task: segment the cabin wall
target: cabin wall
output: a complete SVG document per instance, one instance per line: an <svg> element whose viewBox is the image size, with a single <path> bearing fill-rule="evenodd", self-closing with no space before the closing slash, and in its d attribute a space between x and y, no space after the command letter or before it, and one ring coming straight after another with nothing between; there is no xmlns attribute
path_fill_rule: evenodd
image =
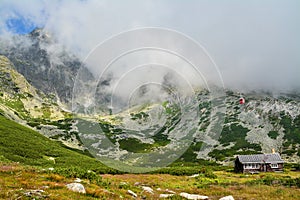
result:
<svg viewBox="0 0 300 200"><path fill-rule="evenodd" d="M244 168L244 165L242 163L238 162L236 162L235 165L235 171L238 172L246 173L261 172L268 172L283 171L283 163L278 163L278 168L272 168L270 164L260 164L260 168L254 169L256 168Z"/></svg>
<svg viewBox="0 0 300 200"><path fill-rule="evenodd" d="M256 159L252 160L250 155L250 157L245 157L245 161L249 161L243 164L240 160L239 156L237 156L235 160L235 164L234 168L235 172L249 173L262 172L268 172L283 171L284 165L284 163L276 163L276 161L274 161L278 158L272 159L275 160L271 163L265 163L269 161L264 161L262 158L260 161L256 162L253 162L258 160ZM249 162L250 160L254 161L252 162L254 163ZM280 161L277 162L282 162L280 158ZM272 154L271 155L272 157Z"/></svg>
<svg viewBox="0 0 300 200"><path fill-rule="evenodd" d="M283 171L284 164L282 163L278 163L278 168L275 168L274 171Z"/></svg>

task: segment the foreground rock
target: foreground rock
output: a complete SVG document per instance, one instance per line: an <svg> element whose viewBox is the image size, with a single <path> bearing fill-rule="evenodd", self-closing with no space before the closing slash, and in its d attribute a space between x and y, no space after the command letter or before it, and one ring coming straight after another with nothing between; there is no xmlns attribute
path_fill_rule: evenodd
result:
<svg viewBox="0 0 300 200"><path fill-rule="evenodd" d="M130 190L127 190L128 194L129 194L134 197L136 198L137 196L137 194Z"/></svg>
<svg viewBox="0 0 300 200"><path fill-rule="evenodd" d="M67 184L66 187L70 190L76 192L85 194L86 192L86 191L83 185L79 183L70 183L72 184Z"/></svg>
<svg viewBox="0 0 300 200"><path fill-rule="evenodd" d="M220 200L234 200L233 196L229 195L230 196L226 196L219 199Z"/></svg>
<svg viewBox="0 0 300 200"><path fill-rule="evenodd" d="M142 186L142 189L146 192L151 193L149 194L154 194L153 189L147 186Z"/></svg>
<svg viewBox="0 0 300 200"><path fill-rule="evenodd" d="M180 196L186 198L186 199L195 200L201 199L202 200L208 199L208 196L199 195L195 194L190 194L183 192L179 194Z"/></svg>
<svg viewBox="0 0 300 200"><path fill-rule="evenodd" d="M161 194L160 193L159 198L168 198L174 196L176 194Z"/></svg>
<svg viewBox="0 0 300 200"><path fill-rule="evenodd" d="M199 175L199 174L194 174L188 177L193 178L200 176Z"/></svg>
<svg viewBox="0 0 300 200"><path fill-rule="evenodd" d="M165 191L172 194L176 194L177 193L171 190L167 189Z"/></svg>
<svg viewBox="0 0 300 200"><path fill-rule="evenodd" d="M39 198L37 199L42 198L46 198L49 196L47 195L43 195L44 191L45 190L31 190L26 192L23 194L27 197L30 197L32 199Z"/></svg>

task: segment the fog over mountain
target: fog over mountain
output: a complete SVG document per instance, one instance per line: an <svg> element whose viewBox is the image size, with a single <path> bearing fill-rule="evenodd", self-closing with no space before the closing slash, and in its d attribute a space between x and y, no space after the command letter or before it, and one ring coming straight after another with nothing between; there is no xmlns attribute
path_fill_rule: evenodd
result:
<svg viewBox="0 0 300 200"><path fill-rule="evenodd" d="M242 90L253 90L258 89L285 92L293 90L300 92L300 59L298 55L300 51L300 15L299 10L300 2L295 0L282 1L278 0L255 1L237 1L233 0L223 1L200 1L192 0L184 2L179 0L151 1L146 0L142 1L135 0L119 1L98 1L94 0L76 1L61 0L45 1L29 0L31 1L1 0L0 5L0 30L1 38L9 39L12 35L25 32L36 27L43 27L48 32L52 34L56 41L83 60L94 47L113 35L135 28L148 27L158 27L176 30L191 37L204 46L219 68L225 87ZM52 47L47 50L52 53L61 46Z"/></svg>

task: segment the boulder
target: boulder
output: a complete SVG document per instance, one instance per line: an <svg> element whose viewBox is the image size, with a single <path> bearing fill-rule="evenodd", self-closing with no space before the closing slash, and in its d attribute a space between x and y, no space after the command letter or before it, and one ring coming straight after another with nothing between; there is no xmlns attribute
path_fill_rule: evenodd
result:
<svg viewBox="0 0 300 200"><path fill-rule="evenodd" d="M172 194L176 194L177 193L171 190L167 189L165 191Z"/></svg>
<svg viewBox="0 0 300 200"><path fill-rule="evenodd" d="M128 194L129 194L134 197L136 198L137 196L137 194L130 190L127 190Z"/></svg>
<svg viewBox="0 0 300 200"><path fill-rule="evenodd" d="M179 194L180 196L186 198L186 199L195 200L201 199L202 200L208 199L208 196L199 195L195 194L190 194L183 192Z"/></svg>
<svg viewBox="0 0 300 200"><path fill-rule="evenodd" d="M142 183L139 182L136 182L135 181L134 186L138 186Z"/></svg>
<svg viewBox="0 0 300 200"><path fill-rule="evenodd" d="M31 197L32 199L39 198L46 198L47 196L48 195L43 195L44 191L45 190L31 190L24 193L24 195L28 197Z"/></svg>
<svg viewBox="0 0 300 200"><path fill-rule="evenodd" d="M85 195L86 191L83 185L79 183L69 183L71 184L67 184L66 186L69 190L80 193L84 193Z"/></svg>
<svg viewBox="0 0 300 200"><path fill-rule="evenodd" d="M229 195L230 196L226 196L219 199L220 200L234 200L233 196Z"/></svg>
<svg viewBox="0 0 300 200"><path fill-rule="evenodd" d="M168 198L174 196L176 194L161 194L160 193L159 198Z"/></svg>
<svg viewBox="0 0 300 200"><path fill-rule="evenodd" d="M144 191L149 193L152 194L154 193L152 188L151 188L147 186L142 186L142 188Z"/></svg>

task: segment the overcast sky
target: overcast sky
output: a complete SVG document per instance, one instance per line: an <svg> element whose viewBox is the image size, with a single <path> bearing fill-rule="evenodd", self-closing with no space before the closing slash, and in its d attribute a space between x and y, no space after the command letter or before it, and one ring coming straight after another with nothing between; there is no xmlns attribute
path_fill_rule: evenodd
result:
<svg viewBox="0 0 300 200"><path fill-rule="evenodd" d="M295 88L300 88L300 1L296 0L207 0L190 0L186 1L178 0L90 0L83 1L61 0L42 1L26 0L0 0L0 33L3 37L15 33L25 33L37 26L44 27L55 35L59 41L83 58L92 49L99 43L112 35L132 28L153 26L173 29L181 32L193 38L205 47L220 69L226 87L253 89L289 90Z"/></svg>

